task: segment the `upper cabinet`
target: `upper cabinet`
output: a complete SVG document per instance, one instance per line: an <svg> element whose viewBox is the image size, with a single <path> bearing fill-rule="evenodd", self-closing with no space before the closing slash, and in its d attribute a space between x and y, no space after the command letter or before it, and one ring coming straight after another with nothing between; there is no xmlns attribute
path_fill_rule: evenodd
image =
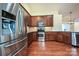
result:
<svg viewBox="0 0 79 59"><path fill-rule="evenodd" d="M30 22L30 26L34 26L32 27L36 26L35 27L37 26L38 18L37 16L31 16Z"/></svg>
<svg viewBox="0 0 79 59"><path fill-rule="evenodd" d="M42 22L43 20L46 27L50 27L53 26L53 15L48 15L46 16L31 16L30 23L30 27L37 27L38 22L42 20Z"/></svg>
<svg viewBox="0 0 79 59"><path fill-rule="evenodd" d="M47 15L49 16L44 16L45 18L44 17L45 25L47 27L53 26L53 15Z"/></svg>

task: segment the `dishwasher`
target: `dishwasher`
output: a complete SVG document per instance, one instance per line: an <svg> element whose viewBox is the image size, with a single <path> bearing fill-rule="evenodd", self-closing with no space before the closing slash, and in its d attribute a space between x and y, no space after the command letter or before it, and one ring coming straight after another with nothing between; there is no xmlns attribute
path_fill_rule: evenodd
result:
<svg viewBox="0 0 79 59"><path fill-rule="evenodd" d="M75 46L79 46L79 32L72 32L72 45Z"/></svg>

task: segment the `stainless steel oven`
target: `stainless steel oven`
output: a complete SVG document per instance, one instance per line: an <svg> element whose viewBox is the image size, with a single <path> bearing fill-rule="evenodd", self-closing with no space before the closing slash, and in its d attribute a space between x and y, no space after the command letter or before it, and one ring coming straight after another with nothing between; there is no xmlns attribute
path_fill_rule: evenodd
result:
<svg viewBox="0 0 79 59"><path fill-rule="evenodd" d="M45 41L45 33L43 32L38 32L38 41Z"/></svg>
<svg viewBox="0 0 79 59"><path fill-rule="evenodd" d="M38 41L45 41L45 31L44 22L42 20L38 22Z"/></svg>

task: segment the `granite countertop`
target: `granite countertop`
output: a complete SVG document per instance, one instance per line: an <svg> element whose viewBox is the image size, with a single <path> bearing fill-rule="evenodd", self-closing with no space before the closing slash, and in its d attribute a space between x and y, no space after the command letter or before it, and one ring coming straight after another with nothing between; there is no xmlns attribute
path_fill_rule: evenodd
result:
<svg viewBox="0 0 79 59"><path fill-rule="evenodd" d="M71 32L73 31L44 31L47 32ZM37 32L39 31L31 31L33 32L29 32L27 33ZM79 32L72 32L74 33L78 33Z"/></svg>

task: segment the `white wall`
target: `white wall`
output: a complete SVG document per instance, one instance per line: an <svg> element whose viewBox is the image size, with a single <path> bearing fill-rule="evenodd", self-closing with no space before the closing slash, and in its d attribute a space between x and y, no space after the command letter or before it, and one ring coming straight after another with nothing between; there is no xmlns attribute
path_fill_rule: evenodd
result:
<svg viewBox="0 0 79 59"><path fill-rule="evenodd" d="M53 15L53 14L58 14L58 9L55 8L52 8L49 6L49 4L46 4L46 5L44 4L44 5L41 5L41 4L34 4L33 5L31 3L21 3L21 4L31 14L31 16L36 16L36 15ZM46 6L46 5L48 5ZM45 5L45 6L44 6ZM55 6L54 7L55 7Z"/></svg>
<svg viewBox="0 0 79 59"><path fill-rule="evenodd" d="M56 31L62 31L62 15L55 14L54 16L53 25L53 29L51 30Z"/></svg>
<svg viewBox="0 0 79 59"><path fill-rule="evenodd" d="M75 22L74 25L74 30L75 32L79 32L79 22Z"/></svg>
<svg viewBox="0 0 79 59"><path fill-rule="evenodd" d="M21 4L31 15L31 10L29 4L27 2L26 4L22 3Z"/></svg>
<svg viewBox="0 0 79 59"><path fill-rule="evenodd" d="M55 11L50 12L52 11L48 11L42 10L41 12L39 8L39 11L34 10L36 11L31 11L31 15L33 16L42 15L48 15L59 14L57 13L59 12Z"/></svg>

